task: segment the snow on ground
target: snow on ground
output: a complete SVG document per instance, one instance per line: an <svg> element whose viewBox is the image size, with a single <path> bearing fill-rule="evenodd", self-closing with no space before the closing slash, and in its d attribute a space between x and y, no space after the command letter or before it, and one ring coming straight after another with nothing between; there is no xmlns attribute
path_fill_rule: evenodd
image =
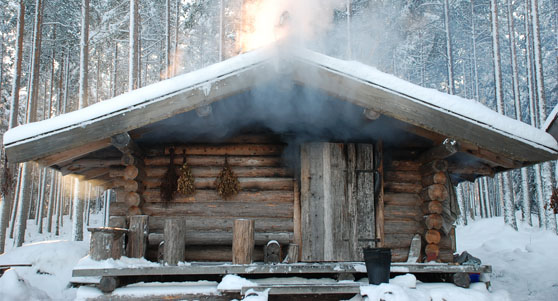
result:
<svg viewBox="0 0 558 301"><path fill-rule="evenodd" d="M484 264L492 265L493 269L491 281L494 290L503 289L507 290L514 300L558 300L558 260L557 256L558 244L558 236L548 231L520 223L518 233L510 227L505 225L502 217L478 220L457 228L457 248L459 252L466 250L473 255L481 259Z"/></svg>
<svg viewBox="0 0 558 301"><path fill-rule="evenodd" d="M468 226L461 226L457 228L458 248L459 252L466 250L473 255L482 259L483 263L493 265L492 288L489 292L483 283L475 283L468 289L460 288L448 283L422 283L410 274L399 276L390 280L390 284L368 285L366 279L359 280L362 294L368 296L369 300L402 301L410 300L457 301L472 300L476 301L491 300L555 300L558 293L558 264L555 253L558 248L558 236L539 228L520 225L520 231L516 232L504 224L501 217L470 222ZM49 234L27 236L30 242L19 248L12 248L5 254L0 256L0 264L17 263L32 263L33 267L19 267L6 271L0 279L0 300L83 300L100 296L102 292L92 287L69 288L72 268L79 263L83 265L92 264L87 256L89 236L84 242L72 242L67 240L70 236L70 221L66 219L60 237ZM138 283L119 288L112 294L122 296L145 297L154 294L201 294L212 295L219 294L219 290L237 290L244 286L268 285L275 283L323 283L336 283L330 279L274 278L249 280L233 275L228 275L220 283L211 281L156 283ZM103 262L113 267L124 263L149 264L124 258L123 261ZM248 300L267 300L267 291L254 293ZM29 221L30 234L36 226L33 221ZM50 239L44 242L38 242L42 238ZM95 216L91 223L95 224Z"/></svg>

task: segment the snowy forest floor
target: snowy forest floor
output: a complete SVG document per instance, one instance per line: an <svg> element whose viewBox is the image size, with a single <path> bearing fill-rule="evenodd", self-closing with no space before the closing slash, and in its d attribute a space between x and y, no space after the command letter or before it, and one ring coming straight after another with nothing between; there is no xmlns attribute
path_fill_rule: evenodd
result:
<svg viewBox="0 0 558 301"><path fill-rule="evenodd" d="M410 289L415 281L413 276L400 276L391 280L389 285L362 287L361 291L368 294L371 300L449 300L554 300L558 293L558 261L555 254L558 249L558 236L547 231L521 224L518 232L505 225L502 217L472 221L466 226L458 226L457 231L457 245L459 253L465 250L482 260L484 264L493 265L493 273L491 278L492 288L490 293L483 289L482 284L474 285L469 289L464 289L448 284L416 283L416 289ZM34 266L16 268L6 271L0 279L0 300L70 300L91 297L99 294L96 289L85 287L78 289L69 287L72 269L82 257L87 255L89 247L89 233L84 242L75 242L67 241L71 234L71 222L66 220L59 237L49 234L36 234L34 220L29 220L29 233L35 233L27 237L28 243L20 248L9 248L6 254L0 256L0 264L19 263L30 263ZM185 284L174 283L170 286L175 289L187 286L190 291L199 287L201 292L216 291L217 285L237 285L247 280L235 276L225 278L221 283L201 282ZM139 284L121 288L116 291L147 294L165 288ZM92 216L92 225L98 225L102 216Z"/></svg>

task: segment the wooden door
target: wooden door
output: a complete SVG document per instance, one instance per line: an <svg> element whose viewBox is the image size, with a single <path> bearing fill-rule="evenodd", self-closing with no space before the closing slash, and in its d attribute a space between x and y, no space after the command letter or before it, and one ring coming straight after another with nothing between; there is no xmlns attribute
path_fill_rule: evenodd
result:
<svg viewBox="0 0 558 301"><path fill-rule="evenodd" d="M374 190L374 147L370 144L307 143L301 146L301 209L302 231L302 261L362 261L362 248L375 245Z"/></svg>

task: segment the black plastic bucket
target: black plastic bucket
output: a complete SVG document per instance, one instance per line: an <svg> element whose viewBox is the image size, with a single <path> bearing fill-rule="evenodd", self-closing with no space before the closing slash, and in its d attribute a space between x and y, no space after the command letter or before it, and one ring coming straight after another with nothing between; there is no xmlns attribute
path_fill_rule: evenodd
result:
<svg viewBox="0 0 558 301"><path fill-rule="evenodd" d="M364 258L366 266L369 282L371 284L389 283L390 274L391 256L391 250L388 248L367 248L363 250Z"/></svg>

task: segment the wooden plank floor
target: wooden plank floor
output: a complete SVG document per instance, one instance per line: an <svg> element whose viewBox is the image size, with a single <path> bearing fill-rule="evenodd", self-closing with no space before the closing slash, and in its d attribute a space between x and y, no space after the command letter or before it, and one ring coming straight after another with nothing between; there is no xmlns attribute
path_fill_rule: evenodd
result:
<svg viewBox="0 0 558 301"><path fill-rule="evenodd" d="M75 267L71 276L76 277L101 276L113 276L117 277L121 276L182 275L224 275L228 274L249 275L257 274L262 275L281 275L322 274L366 273L366 266L361 262L317 263L306 263L284 264L268 265L270 264L257 263L246 265L235 265L228 263L198 263L194 262L187 265L175 266L126 267L112 268L103 267L95 268L88 267L84 268ZM477 266L441 264L426 264L392 263L390 271L393 273L456 273L460 272L471 273L491 273L492 267L487 265Z"/></svg>

